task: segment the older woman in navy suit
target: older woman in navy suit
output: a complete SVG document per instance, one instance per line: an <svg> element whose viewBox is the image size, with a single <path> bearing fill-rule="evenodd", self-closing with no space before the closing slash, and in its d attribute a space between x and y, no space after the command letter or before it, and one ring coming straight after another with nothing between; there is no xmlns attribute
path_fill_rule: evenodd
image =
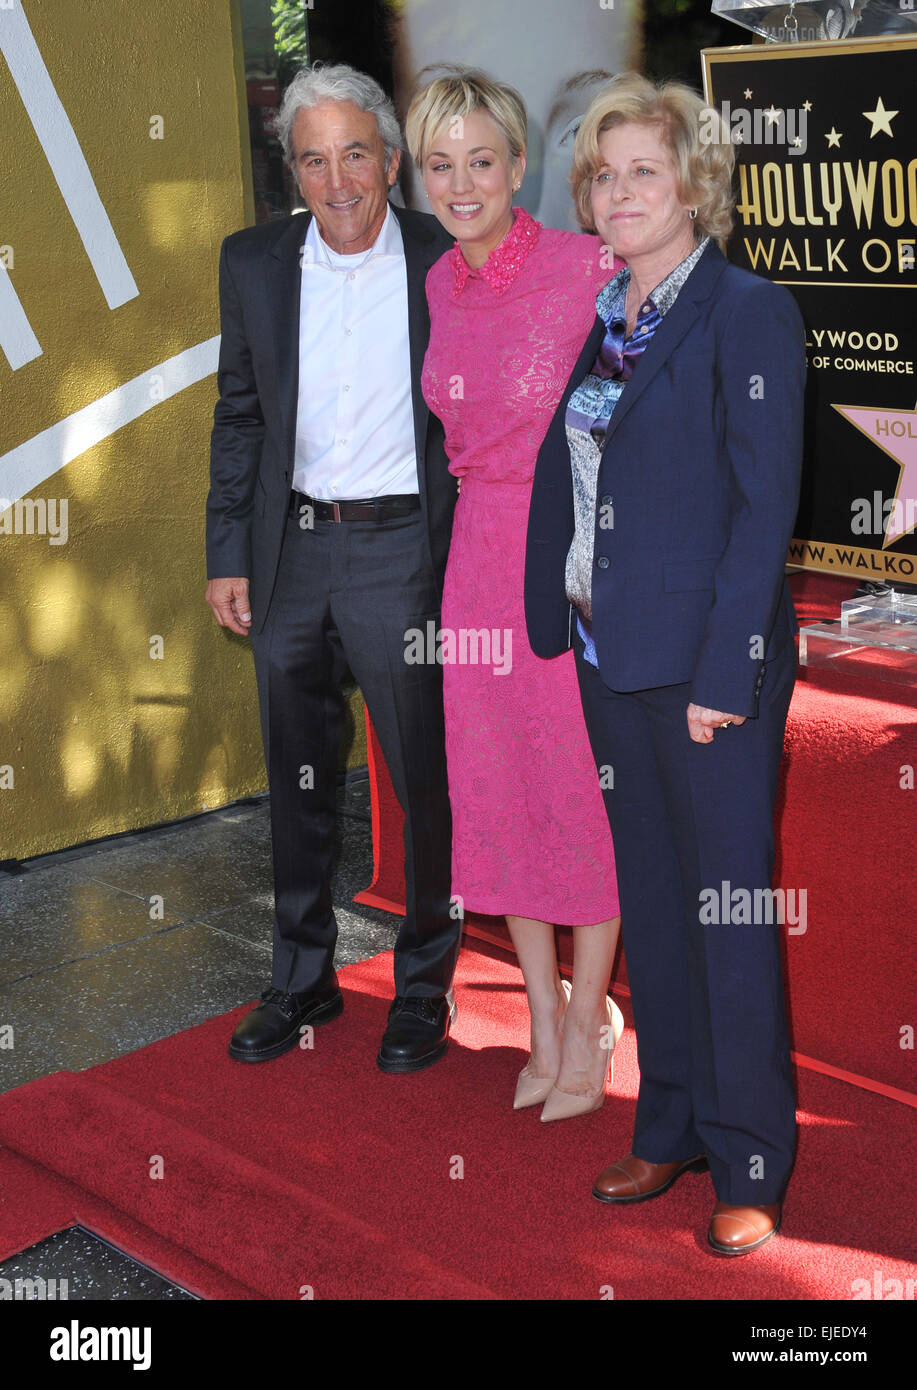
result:
<svg viewBox="0 0 917 1390"><path fill-rule="evenodd" d="M805 369L803 324L789 291L727 263L718 246L731 229L733 151L725 130L691 89L624 74L603 88L584 117L575 145L573 183L580 219L628 264L598 295L596 320L541 449L534 480L526 558L526 617L531 647L544 658L574 646L585 715L615 841L624 936L641 1074L632 1152L599 1175L593 1194L608 1203L635 1203L662 1195L683 1172L709 1170L717 1198L706 1239L717 1254L741 1255L757 1249L777 1231L795 1148L795 1108L781 969L779 895L771 894L774 808L786 717L796 670L795 617L783 573L798 500Z"/></svg>

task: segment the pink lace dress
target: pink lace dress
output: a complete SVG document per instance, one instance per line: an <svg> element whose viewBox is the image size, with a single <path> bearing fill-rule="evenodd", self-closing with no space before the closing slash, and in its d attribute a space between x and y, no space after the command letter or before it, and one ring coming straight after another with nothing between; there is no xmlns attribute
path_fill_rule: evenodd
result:
<svg viewBox="0 0 917 1390"><path fill-rule="evenodd" d="M453 818L453 890L470 912L517 915L566 925L592 925L619 913L612 841L582 712L572 651L547 661L535 656L528 645L523 602L525 547L532 478L539 448L594 319L596 294L614 272L601 264L597 238L543 227L517 208L513 227L482 268L471 271L457 245L431 268L426 284L432 326L422 379L425 400L444 423L450 470L461 479L443 598L441 651L443 660L447 760Z"/></svg>

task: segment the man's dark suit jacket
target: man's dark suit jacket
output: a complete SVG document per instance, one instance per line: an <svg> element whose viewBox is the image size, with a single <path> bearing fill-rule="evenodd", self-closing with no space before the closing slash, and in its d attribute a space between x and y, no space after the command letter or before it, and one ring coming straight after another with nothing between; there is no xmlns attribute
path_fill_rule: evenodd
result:
<svg viewBox="0 0 917 1390"><path fill-rule="evenodd" d="M301 253L311 214L299 213L242 230L227 237L222 246L219 273L222 336L218 372L218 396L211 439L211 484L207 504L207 577L249 577L253 630L259 632L265 620L274 584L291 493L298 397ZM425 281L429 268L453 243L434 217L391 205L402 230L406 260L410 352L420 500L426 523L430 560L441 587L446 562L456 493L456 480L448 473L442 426L429 412L421 394L420 377L429 334Z"/></svg>
<svg viewBox="0 0 917 1390"><path fill-rule="evenodd" d="M664 318L612 413L599 471L592 589L593 631L603 682L621 693L690 681L692 702L729 713L754 717L766 663L789 640L798 627L783 570L797 510L800 479L805 371L804 326L790 291L730 264L711 241ZM529 520L525 586L526 619L531 646L540 657L552 657L571 645L573 617L565 590L565 563L575 529L571 469L564 416L570 395L592 367L606 327L598 316L549 428L537 461ZM614 523L607 530L599 524L602 514Z"/></svg>

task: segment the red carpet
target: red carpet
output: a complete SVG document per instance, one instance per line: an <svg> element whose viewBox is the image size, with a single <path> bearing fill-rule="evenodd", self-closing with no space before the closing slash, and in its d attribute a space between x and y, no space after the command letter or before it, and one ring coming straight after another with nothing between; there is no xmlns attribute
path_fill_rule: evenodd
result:
<svg viewBox="0 0 917 1390"><path fill-rule="evenodd" d="M778 855L774 886L806 892L806 931L785 934L787 975L793 1043L798 1059L832 1066L877 1086L907 1092L917 1106L917 1050L902 1045L901 1029L912 1023L917 992L917 853L917 790L902 788L902 768L917 769L917 691L902 684L801 668L789 715L777 817ZM356 899L404 912L402 817L372 729L367 727L373 792L375 873L373 885ZM801 572L789 580L801 624L839 615L841 602L853 594L858 580ZM469 917L468 933L510 945L503 920ZM568 963L572 955L569 933L560 933L561 953ZM620 956L614 977L618 991L627 984Z"/></svg>
<svg viewBox="0 0 917 1390"><path fill-rule="evenodd" d="M392 987L389 955L341 971L346 1006L342 1018L315 1032L315 1046L261 1066L235 1065L226 1054L227 1037L243 1009L86 1072L51 1075L0 1097L0 1260L66 1225L81 1224L205 1298L297 1300L309 1286L317 1299L597 1299L608 1285L617 1299L849 1299L876 1281L917 1279L917 1214L903 1190L912 1161L917 1117L912 1109L819 1075L801 1074L800 1151L780 1237L752 1259L717 1261L702 1246L713 1198L708 1176L686 1176L665 1198L627 1210L602 1207L589 1196L592 1180L605 1164L628 1150L637 1078L633 1032L625 1031L616 1062L614 1092L601 1112L574 1121L542 1126L537 1109L514 1113L509 1104L527 1040L521 978L515 966L465 950L459 966L455 1038L446 1059L427 1071L401 1078L381 1074L373 1063ZM158 1155L163 1177L149 1176Z"/></svg>

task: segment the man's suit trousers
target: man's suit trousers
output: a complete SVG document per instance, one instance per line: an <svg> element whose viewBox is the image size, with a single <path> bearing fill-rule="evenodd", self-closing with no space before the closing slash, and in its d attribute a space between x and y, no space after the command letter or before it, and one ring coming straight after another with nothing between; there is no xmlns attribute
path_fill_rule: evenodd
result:
<svg viewBox="0 0 917 1390"><path fill-rule="evenodd" d="M436 997L450 988L462 927L450 902L451 824L445 765L441 669L437 664L411 665L405 659L407 630L439 619L440 601L427 549L420 511L384 521L314 521L292 514L287 519L277 578L263 631L252 636L270 789L275 898L273 985L285 991L304 992L331 976L337 931L330 890L338 757L346 710L341 684L349 668L364 695L405 819L406 914L395 945L395 992L399 995Z"/></svg>

